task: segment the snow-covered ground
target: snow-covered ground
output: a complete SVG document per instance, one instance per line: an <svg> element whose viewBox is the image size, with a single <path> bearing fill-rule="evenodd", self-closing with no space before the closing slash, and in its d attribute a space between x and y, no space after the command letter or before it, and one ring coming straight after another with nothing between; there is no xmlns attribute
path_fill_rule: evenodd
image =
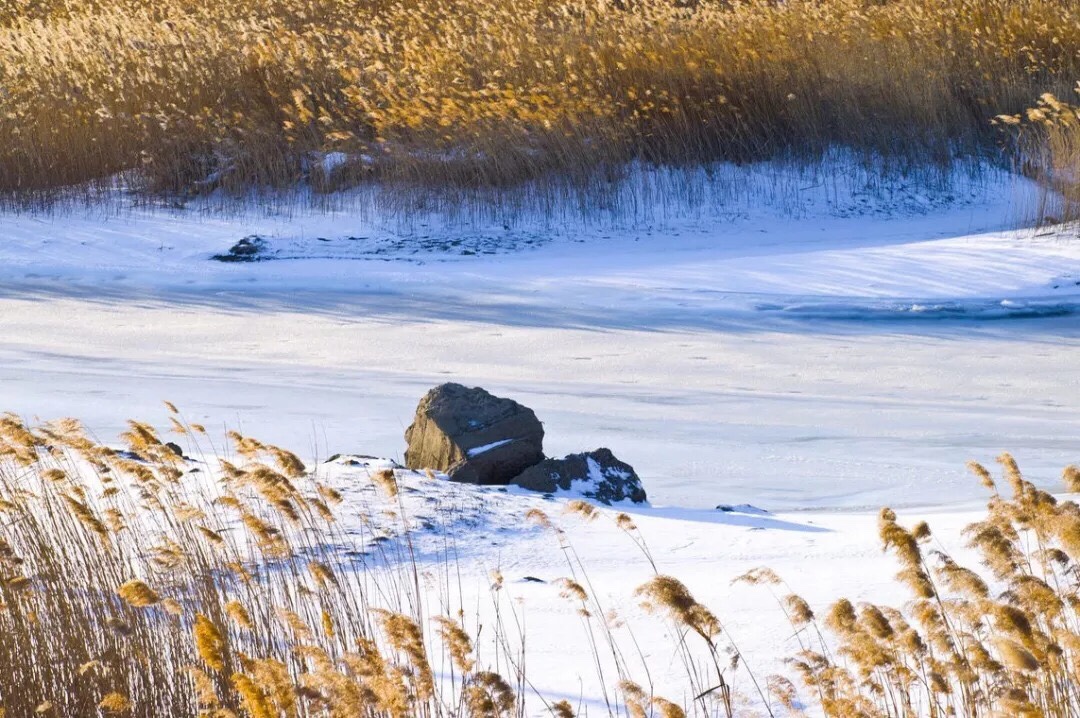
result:
<svg viewBox="0 0 1080 718"><path fill-rule="evenodd" d="M320 462L337 453L400 457L415 403L431 385L453 379L525 402L544 421L549 455L607 446L639 472L653 505L628 510L663 572L678 576L717 613L748 656L767 656L762 676L794 649L789 629L763 589L729 585L732 578L758 565L770 565L816 606L836 598L896 600L892 562L881 560L874 527L877 506L908 507L904 519L929 518L947 547L959 546L959 528L977 516L982 491L963 466L1011 450L1035 483L1055 486L1062 466L1080 460L1080 244L1076 228L1012 231L1034 200L1031 186L1004 175L957 182L949 197L881 189L869 194L796 176L778 185L775 173L731 169L717 203L661 203L582 221L572 215L452 222L431 213L382 222L361 207L224 214L188 209L127 209L119 198L99 206L61 208L48 215L0 213L0 392L4 408L31 417L78 416L103 439L115 436L129 417L164 423L164 398L210 429L236 428ZM524 600L532 681L545 695L600 705L583 632L567 633L575 612L552 581L568 572L567 555L550 533L522 522L530 506L561 514L560 501L413 480L419 519L429 505L452 505L451 535L471 589L484 592L488 568L501 568L511 594ZM650 574L650 565L606 510L596 522L560 517L600 599L629 618L662 693L680 689L662 622L643 616L631 594ZM371 489L361 469L338 462L320 466L354 500ZM264 243L260 262L224 263L210 259L252 235ZM763 506L770 514L716 511L720 504Z"/></svg>
<svg viewBox="0 0 1080 718"><path fill-rule="evenodd" d="M790 591L798 592L820 615L838 598L900 606L908 597L894 579L899 566L880 549L875 512L814 511L779 515L744 506L727 511L624 505L600 508L590 520L573 511L565 495L547 498L521 490L454 485L399 468L395 471L401 494L392 500L370 478L392 462L343 455L314 468L320 481L341 491L345 501L335 510L360 553L340 553L335 571L368 570L387 562L419 567L429 613L447 612L445 601L464 608L469 631L493 623L495 602L516 614L509 633L520 620L531 694L529 715L547 715L537 694L550 701L567 699L581 715L609 715L605 701L616 681L606 630L622 655L629 675L660 695L684 704L693 702L686 669L677 653L678 637L664 616L649 612L634 591L659 573L678 577L724 624L719 646L735 645L743 657L743 667L726 675L738 696L739 715L766 715L747 669L763 684L768 675L788 672L784 662L807 644L817 649L814 635L797 636L779 603ZM976 567L961 538L962 527L983 517L979 503L906 512L900 519L906 526L927 519L935 534L929 549L942 550ZM759 567L769 567L787 583L781 586L751 586L734 579ZM566 577L586 587L591 621L580 618L581 602L564 590ZM706 648L689 642L696 660L707 660ZM492 660L492 645L479 642L481 659ZM551 526L530 519L528 513L540 509ZM402 519L406 515L411 538L406 552ZM628 530L616 520L621 512L634 524ZM501 589L493 588L494 573L501 576Z"/></svg>

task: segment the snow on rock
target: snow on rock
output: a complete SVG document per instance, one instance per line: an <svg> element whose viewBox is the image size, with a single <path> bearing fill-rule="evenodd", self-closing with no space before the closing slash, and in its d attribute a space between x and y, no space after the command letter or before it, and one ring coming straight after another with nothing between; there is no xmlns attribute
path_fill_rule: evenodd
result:
<svg viewBox="0 0 1080 718"><path fill-rule="evenodd" d="M497 441L491 443L469 449L466 453L469 458L477 456L491 450L508 444L515 439L504 439Z"/></svg>

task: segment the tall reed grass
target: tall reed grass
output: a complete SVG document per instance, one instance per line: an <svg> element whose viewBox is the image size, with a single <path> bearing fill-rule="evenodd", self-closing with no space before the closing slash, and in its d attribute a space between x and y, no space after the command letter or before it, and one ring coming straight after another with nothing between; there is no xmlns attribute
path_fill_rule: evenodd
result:
<svg viewBox="0 0 1080 718"><path fill-rule="evenodd" d="M384 498L378 511L401 523L395 550L376 540L361 544L336 518L342 496L290 452L232 432L228 443L234 458L216 466L186 458L147 424L132 421L122 450L95 443L72 419L31 426L8 414L0 418L0 681L0 715L251 718L449 716L503 718L542 712L560 718L588 714L566 700L548 700L531 689L520 609L502 595L503 576L493 573L486 623L467 613L451 578L434 591L425 590L397 475L392 469L371 473ZM1007 454L1000 459L1011 496L1001 496L988 469L972 463L972 470L992 493L987 516L964 531L983 565L969 568L935 546L925 522L906 529L889 508L880 512L879 539L901 566L896 581L912 598L901 607L839 601L819 614L766 567L734 579L772 590L801 650L789 660L790 673L759 678L751 668L765 657L743 654L715 611L699 602L679 579L663 574L632 518L573 500L565 508L585 521L611 521L650 562L656 574L636 590L637 601L670 625L671 657L686 669L682 703L656 696L648 674L633 675L631 655L615 638L614 621L559 526L540 509L531 509L524 518L552 532L567 557L568 576L556 584L581 620L565 629L585 636L602 687L601 714L633 717L744 716L747 704L772 716L801 714L803 708L830 716L1033 716L1059 718L1080 714L1080 506L1034 487ZM172 426L192 446L213 445L203 429L173 414ZM437 573L450 578L458 571L449 552L438 561ZM1080 468L1065 471L1066 489L1080 491Z"/></svg>
<svg viewBox="0 0 1080 718"><path fill-rule="evenodd" d="M611 183L630 161L700 167L718 161L815 160L844 147L881 173L949 163L958 157L1002 163L1025 160L991 118L1020 113L1046 92L1063 98L1080 76L1080 7L1071 0L568 0L520 0L511 4L477 0L8 0L0 5L0 195L25 201L47 198L62 188L124 185L173 195L290 186L304 181L321 192L372 181L404 188L501 188L535 180L586 189Z"/></svg>
<svg viewBox="0 0 1080 718"><path fill-rule="evenodd" d="M364 544L339 529L332 511L341 494L313 479L294 454L233 433L230 439L240 461L221 463L221 487L183 459L147 425L132 421L125 450L113 450L89 440L75 421L61 421L31 429L11 415L0 419L0 577L0 713L6 716L255 716L520 716L521 671L512 647L488 659L477 654L461 611L437 616L422 598L414 563L403 570L354 570ZM175 419L174 426L186 435L199 436L203 429ZM506 637L513 633L497 619L491 630Z"/></svg>
<svg viewBox="0 0 1080 718"><path fill-rule="evenodd" d="M1001 116L996 120L1006 126L1019 128L1016 137L1023 161L1022 170L1034 178L1045 190L1042 195L1041 206L1037 208L1037 216L1047 223L1068 222L1080 219L1080 106L1074 105L1046 92L1034 107L1021 114ZM1080 81L1074 90L1080 95Z"/></svg>

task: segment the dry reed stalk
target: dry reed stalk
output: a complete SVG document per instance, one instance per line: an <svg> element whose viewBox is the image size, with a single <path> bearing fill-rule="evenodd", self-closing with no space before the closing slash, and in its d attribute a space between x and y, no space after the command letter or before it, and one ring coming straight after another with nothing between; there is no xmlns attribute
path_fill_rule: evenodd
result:
<svg viewBox="0 0 1080 718"><path fill-rule="evenodd" d="M1080 8L1071 0L890 0L745 0L740 2L649 0L524 0L508 5L487 0L242 0L222 4L206 0L18 0L0 6L0 194L31 204L72 188L109 189L120 180L144 190L179 195L295 186L300 181L322 192L365 183L395 186L402 197L431 189L444 192L446 205L463 196L498 196L532 180L552 194L600 192L632 162L697 168L719 161L788 160L812 164L842 147L883 173L947 166L957 158L1004 163L1049 152L1055 180L1075 157L1075 133L1045 132L1039 149L1003 155L992 117L1018 115L1042 95L1065 97L1080 74ZM319 158L338 151L346 162L326 170ZM284 473L301 470L286 456Z"/></svg>

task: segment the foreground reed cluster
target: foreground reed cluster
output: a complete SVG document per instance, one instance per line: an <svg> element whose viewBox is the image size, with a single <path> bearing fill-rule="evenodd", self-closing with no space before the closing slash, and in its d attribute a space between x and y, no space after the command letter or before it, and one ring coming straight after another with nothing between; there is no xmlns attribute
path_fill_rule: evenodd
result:
<svg viewBox="0 0 1080 718"><path fill-rule="evenodd" d="M520 609L504 599L502 575L493 573L486 617L466 615L450 581L432 590L424 574L461 575L450 553L423 569L413 553L412 530L400 497L411 491L391 469L370 473L382 497L379 512L402 522L394 554L380 541L358 539L335 518L343 496L289 451L231 432L228 445L234 460L194 461L147 424L131 421L122 449L90 440L75 420L63 420L32 427L9 414L0 418L0 666L0 716L163 716L217 718L405 718L411 716L493 718L544 714L562 718L588 715L588 709L530 690ZM571 500L564 509L584 522L611 521L646 556L655 573L634 594L645 609L668 622L671 650L660 651L686 668L680 702L655 695L648 673L635 677L630 656L617 640L618 615L602 604L563 532L545 512L530 508L524 519L554 534L568 558L568 576L554 584L578 614L564 630L586 636L602 690L600 714L630 718L801 714L804 709L838 717L1015 716L1058 718L1080 714L1080 505L1058 499L1023 479L1011 457L1000 458L1012 496L1001 496L985 467L971 467L993 494L986 518L966 528L967 544L983 564L975 569L932 547L932 534L925 522L906 529L888 508L880 512L879 537L901 566L896 583L912 597L901 607L838 601L819 616L805 600L786 590L775 594L801 648L788 662L789 674L757 677L751 667L772 657L744 655L715 612L697 600L681 580L661 573L632 517ZM172 413L173 429L189 447L212 443L203 429ZM766 567L735 580L776 590L785 584ZM1065 471L1066 489L1080 491L1080 469Z"/></svg>
<svg viewBox="0 0 1080 718"><path fill-rule="evenodd" d="M891 509L881 509L878 531L884 547L902 566L895 579L911 597L901 608L839 599L820 617L799 596L789 595L782 602L803 649L789 661L826 715L879 717L932 716L1062 718L1080 714L1080 507L1073 501L1061 501L1025 480L1011 456L999 457L1011 497L1001 496L989 471L978 463L969 465L981 482L993 493L986 518L966 527L967 546L982 562L978 568L966 566L933 545L932 529L924 522L905 528ZM741 577L749 583L777 585L781 580L765 568ZM1063 474L1068 492L1080 491L1080 470L1070 466Z"/></svg>
<svg viewBox="0 0 1080 718"><path fill-rule="evenodd" d="M207 718L326 716L406 717L443 715L520 716L521 674L512 649L483 661L464 626L465 614L435 615L421 598L415 564L401 571L357 570L363 546L336 527L333 510L341 495L314 480L294 454L237 434L229 436L239 463L222 462L220 486L144 423L132 422L121 451L90 441L75 421L60 421L33 428L10 416L0 418L0 658L0 714L7 716L203 716ZM204 436L204 429L173 418L175 430L190 437ZM510 633L496 621L493 630L502 636Z"/></svg>
<svg viewBox="0 0 1080 718"><path fill-rule="evenodd" d="M1022 164L1040 161L1039 152L1023 153L991 121L995 116L1020 114L1046 92L1065 98L1080 75L1080 6L1069 0L556 0L239 0L16 0L0 4L0 193L26 201L87 182L110 186L118 175L138 189L179 194L308 184L320 191L377 180L402 186L501 188L536 179L594 189L609 184L630 161L701 167L717 161L772 159L815 161L842 147L878 170L947 165L956 157Z"/></svg>

